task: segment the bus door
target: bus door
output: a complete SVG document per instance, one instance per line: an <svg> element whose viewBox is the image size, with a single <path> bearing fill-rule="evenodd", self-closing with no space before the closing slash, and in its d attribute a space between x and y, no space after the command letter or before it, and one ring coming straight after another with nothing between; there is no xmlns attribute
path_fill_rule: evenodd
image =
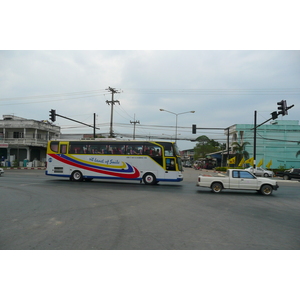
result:
<svg viewBox="0 0 300 300"><path fill-rule="evenodd" d="M166 157L165 160L166 170L169 171L175 171L176 169L176 158L172 157L172 158L170 157Z"/></svg>

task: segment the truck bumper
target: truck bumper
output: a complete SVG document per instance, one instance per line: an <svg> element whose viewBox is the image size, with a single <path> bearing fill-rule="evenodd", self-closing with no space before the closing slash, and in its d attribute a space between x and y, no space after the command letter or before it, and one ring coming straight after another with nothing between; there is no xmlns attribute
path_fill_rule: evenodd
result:
<svg viewBox="0 0 300 300"><path fill-rule="evenodd" d="M276 190L279 188L279 185L277 184L273 186L273 189Z"/></svg>

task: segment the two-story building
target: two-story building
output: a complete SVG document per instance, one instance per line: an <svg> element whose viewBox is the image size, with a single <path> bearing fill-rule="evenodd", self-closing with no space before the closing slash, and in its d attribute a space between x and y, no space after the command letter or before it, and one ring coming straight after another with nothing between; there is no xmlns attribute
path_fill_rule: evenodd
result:
<svg viewBox="0 0 300 300"><path fill-rule="evenodd" d="M0 153L1 165L5 164L8 166L24 166L26 161L30 162L34 161L41 165L45 162L47 142L52 139L57 139L60 135L60 127L52 124L49 121L45 120L40 121L27 119L11 115L3 115L3 119L0 119Z"/></svg>

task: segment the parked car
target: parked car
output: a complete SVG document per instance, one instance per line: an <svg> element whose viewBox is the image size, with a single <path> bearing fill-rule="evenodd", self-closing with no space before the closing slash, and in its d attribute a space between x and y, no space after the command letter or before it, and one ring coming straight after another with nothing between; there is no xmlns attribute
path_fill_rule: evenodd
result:
<svg viewBox="0 0 300 300"><path fill-rule="evenodd" d="M256 167L256 168L251 167L249 168L244 169L250 172L256 176L271 177L275 176L274 175L273 171L266 170L260 167Z"/></svg>
<svg viewBox="0 0 300 300"><path fill-rule="evenodd" d="M300 179L300 169L296 169L292 168L292 169L287 170L283 172L278 172L277 171L276 176L281 177L283 177L284 180L289 180L293 178L296 179Z"/></svg>
<svg viewBox="0 0 300 300"><path fill-rule="evenodd" d="M4 171L1 167L0 170L0 177L4 172Z"/></svg>

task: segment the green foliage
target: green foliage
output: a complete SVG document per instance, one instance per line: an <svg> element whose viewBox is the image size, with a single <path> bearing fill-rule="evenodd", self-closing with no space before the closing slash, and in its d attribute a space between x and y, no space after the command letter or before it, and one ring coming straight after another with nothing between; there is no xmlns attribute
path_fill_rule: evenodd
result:
<svg viewBox="0 0 300 300"><path fill-rule="evenodd" d="M235 142L231 143L232 149L236 154L236 164L240 164L239 163L244 156L245 161L246 160L249 158L249 154L245 149L246 146L250 144L249 142L245 142L240 144L241 143Z"/></svg>
<svg viewBox="0 0 300 300"><path fill-rule="evenodd" d="M212 139L210 139L206 136L204 135L197 137L197 143L195 147L194 148L195 155L194 156L194 160L197 160L198 158L202 158L206 157L207 154L214 152L220 151L222 147L222 145L218 142Z"/></svg>
<svg viewBox="0 0 300 300"><path fill-rule="evenodd" d="M215 170L217 171L226 172L227 171L227 167L216 167Z"/></svg>
<svg viewBox="0 0 300 300"><path fill-rule="evenodd" d="M285 167L281 165L279 166L278 166L277 170L280 171L284 171L285 169Z"/></svg>
<svg viewBox="0 0 300 300"><path fill-rule="evenodd" d="M216 167L215 170L218 171L225 172L229 169L245 169L242 167Z"/></svg>

